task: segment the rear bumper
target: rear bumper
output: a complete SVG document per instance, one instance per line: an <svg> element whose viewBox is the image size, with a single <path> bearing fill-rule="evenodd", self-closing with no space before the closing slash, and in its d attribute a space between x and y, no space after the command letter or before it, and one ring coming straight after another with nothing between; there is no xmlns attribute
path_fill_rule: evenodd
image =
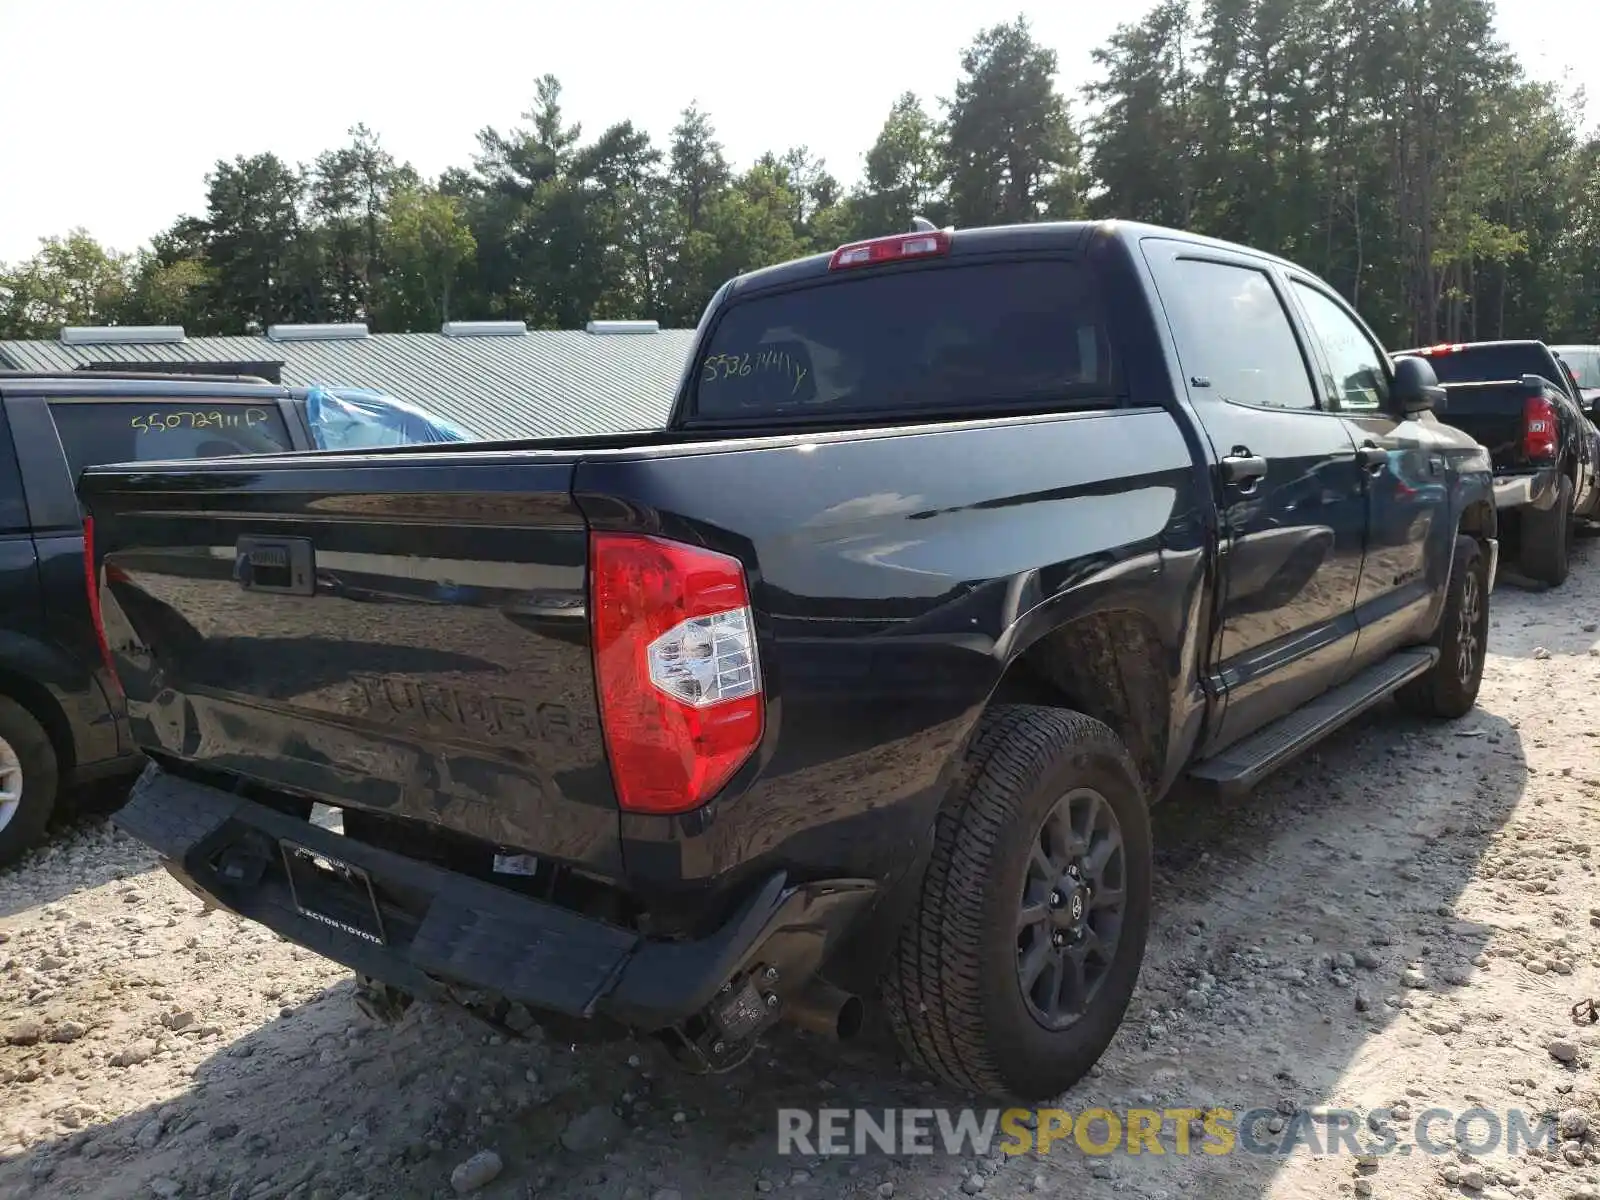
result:
<svg viewBox="0 0 1600 1200"><path fill-rule="evenodd" d="M704 1011L724 984L757 964L779 966L786 994L811 974L877 891L870 882L846 879L792 885L780 871L767 878L720 929L698 941L662 941L463 875L358 842L219 789L173 776L150 765L114 821L127 833L157 850L171 872L193 892L361 974L422 996L441 996L453 987L487 992L530 1007L577 1017L605 1016L640 1029L666 1029ZM379 936L322 915L309 915L291 884L282 847L285 841L366 873L379 915Z"/></svg>
<svg viewBox="0 0 1600 1200"><path fill-rule="evenodd" d="M1496 508L1500 510L1529 506L1547 510L1553 502L1557 492L1559 473L1554 467L1529 474L1496 477L1493 487Z"/></svg>

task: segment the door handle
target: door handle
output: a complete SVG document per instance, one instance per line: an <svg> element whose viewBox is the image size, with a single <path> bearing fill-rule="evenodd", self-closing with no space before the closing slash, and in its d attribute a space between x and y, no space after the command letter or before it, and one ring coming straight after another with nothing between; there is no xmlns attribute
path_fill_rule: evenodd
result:
<svg viewBox="0 0 1600 1200"><path fill-rule="evenodd" d="M1253 455L1244 447L1236 447L1234 453L1221 458L1219 463L1224 485L1246 493L1251 492L1268 471L1268 463L1264 457Z"/></svg>
<svg viewBox="0 0 1600 1200"><path fill-rule="evenodd" d="M1356 456L1358 463L1370 473L1376 475L1388 464L1388 451L1372 443L1365 443L1357 451Z"/></svg>

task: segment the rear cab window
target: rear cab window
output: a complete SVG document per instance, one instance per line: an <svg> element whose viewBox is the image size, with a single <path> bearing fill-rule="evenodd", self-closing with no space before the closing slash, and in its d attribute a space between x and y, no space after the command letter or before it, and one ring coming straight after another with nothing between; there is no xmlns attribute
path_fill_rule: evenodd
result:
<svg viewBox="0 0 1600 1200"><path fill-rule="evenodd" d="M275 401L248 403L192 398L173 400L142 398L116 401L68 399L52 400L48 405L75 481L87 466L131 462L218 457L287 451L295 448L281 412Z"/></svg>
<svg viewBox="0 0 1600 1200"><path fill-rule="evenodd" d="M867 269L733 302L716 320L693 384L692 417L701 421L743 423L772 419L807 420L981 415L983 409L1111 407L1117 403L1118 379L1102 308L1088 266L1067 258L948 262L905 269Z"/></svg>
<svg viewBox="0 0 1600 1200"><path fill-rule="evenodd" d="M1534 345L1491 345L1456 349L1445 347L1426 352L1408 351L1404 353L1423 358L1431 365L1439 382L1449 384L1519 380L1525 373L1549 378L1554 369L1545 351ZM1565 380L1551 379L1552 384L1563 385Z"/></svg>

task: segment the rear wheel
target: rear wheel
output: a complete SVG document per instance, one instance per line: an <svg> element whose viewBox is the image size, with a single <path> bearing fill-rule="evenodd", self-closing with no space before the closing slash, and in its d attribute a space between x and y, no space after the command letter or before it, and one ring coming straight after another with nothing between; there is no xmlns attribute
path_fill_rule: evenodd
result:
<svg viewBox="0 0 1600 1200"><path fill-rule="evenodd" d="M1574 498L1572 481L1564 476L1559 481L1555 503L1546 511L1525 506L1521 512L1521 566L1527 577L1557 587L1567 579L1570 563L1574 518L1573 506Z"/></svg>
<svg viewBox="0 0 1600 1200"><path fill-rule="evenodd" d="M56 803L58 788L58 766L54 749L45 730L28 710L9 698L0 696L0 866L14 862L41 839Z"/></svg>
<svg viewBox="0 0 1600 1200"><path fill-rule="evenodd" d="M1089 1070L1113 1038L1129 1002L1142 959L1150 914L1151 844L1144 788L1126 750L1109 727L1080 714L1044 707L1008 706L989 713L969 753L964 786L937 818L934 849L920 895L879 989L900 1045L917 1064L961 1090L1030 1102L1058 1095Z"/></svg>
<svg viewBox="0 0 1600 1200"><path fill-rule="evenodd" d="M1489 620L1487 558L1477 539L1463 535L1457 537L1445 607L1433 643L1440 651L1439 659L1428 672L1398 690L1396 700L1404 709L1421 715L1452 719L1465 715L1475 704L1484 671Z"/></svg>

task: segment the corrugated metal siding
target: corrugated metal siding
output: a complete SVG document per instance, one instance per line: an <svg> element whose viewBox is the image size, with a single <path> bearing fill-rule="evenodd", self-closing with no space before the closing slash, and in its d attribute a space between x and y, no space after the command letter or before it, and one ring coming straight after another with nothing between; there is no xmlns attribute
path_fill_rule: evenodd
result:
<svg viewBox="0 0 1600 1200"><path fill-rule="evenodd" d="M668 417L685 358L692 347L693 330L665 330L654 334L592 335L582 331L533 331L525 336L449 338L439 334L378 334L362 340L278 342L256 337L194 337L181 344L68 346L52 341L0 341L0 364L23 370L64 370L89 362L284 360L283 383L290 386L337 385L376 388L416 403L488 439L598 434L661 427Z"/></svg>

